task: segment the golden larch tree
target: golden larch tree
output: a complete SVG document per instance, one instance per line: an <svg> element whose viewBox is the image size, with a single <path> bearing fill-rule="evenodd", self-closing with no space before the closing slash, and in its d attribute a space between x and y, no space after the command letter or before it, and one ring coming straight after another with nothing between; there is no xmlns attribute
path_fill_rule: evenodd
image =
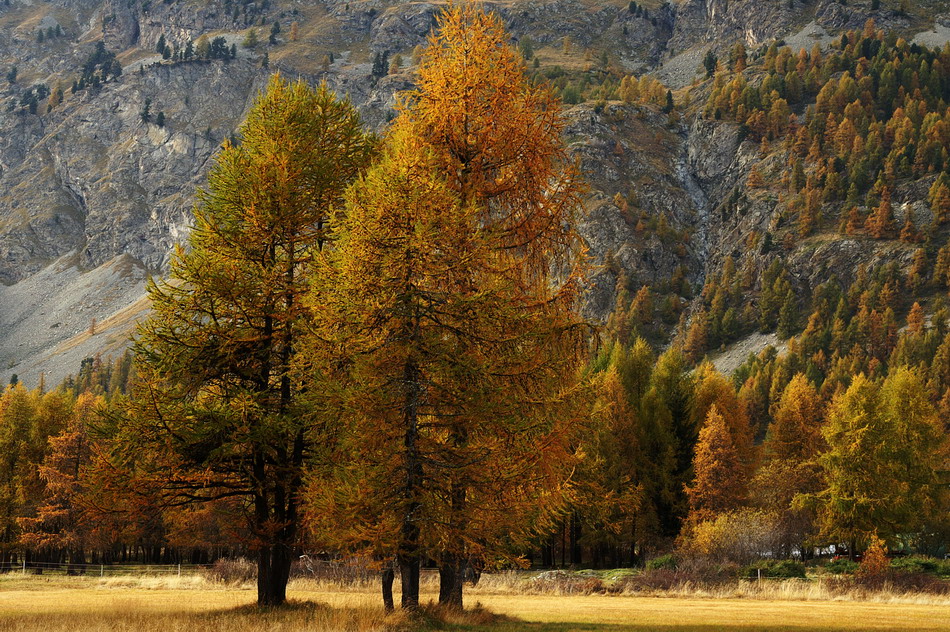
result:
<svg viewBox="0 0 950 632"><path fill-rule="evenodd" d="M704 425L700 431L693 462L694 476L693 483L686 488L689 504L689 513L686 523L694 525L715 518L720 514L739 508L746 497L746 475L730 433L727 424L715 405L709 408Z"/></svg>

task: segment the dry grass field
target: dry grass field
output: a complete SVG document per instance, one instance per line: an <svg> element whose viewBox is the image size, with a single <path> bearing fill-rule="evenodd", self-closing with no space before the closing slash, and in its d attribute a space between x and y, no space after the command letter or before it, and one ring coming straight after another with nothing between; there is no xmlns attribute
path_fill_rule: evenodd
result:
<svg viewBox="0 0 950 632"><path fill-rule="evenodd" d="M274 632L298 630L366 632L380 630L408 631L421 629L559 632L578 631L602 632L639 631L685 632L742 631L950 631L950 599L880 594L871 601L830 597L812 589L774 584L762 591L737 589L713 594L685 590L665 596L524 594L507 581L489 582L468 594L468 606L482 605L464 616L435 618L430 612L412 620L399 612L386 617L374 586L346 587L296 580L290 585L291 607L261 612L253 606L255 594L251 585L223 586L195 576L179 578L127 578L9 577L0 578L0 631L35 632L130 632L135 631ZM430 588L424 599L434 598Z"/></svg>

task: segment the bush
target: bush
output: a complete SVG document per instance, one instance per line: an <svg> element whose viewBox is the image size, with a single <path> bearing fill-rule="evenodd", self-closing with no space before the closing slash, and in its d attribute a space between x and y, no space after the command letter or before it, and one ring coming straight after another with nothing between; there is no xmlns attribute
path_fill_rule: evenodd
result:
<svg viewBox="0 0 950 632"><path fill-rule="evenodd" d="M824 567L827 572L838 575L843 574L853 574L859 568L859 564L848 559L839 559L831 562Z"/></svg>
<svg viewBox="0 0 950 632"><path fill-rule="evenodd" d="M208 577L212 580L228 584L240 584L256 580L257 576L257 568L256 564L245 558L223 558L216 561L214 564L207 572Z"/></svg>
<svg viewBox="0 0 950 632"><path fill-rule="evenodd" d="M852 594L856 591L867 593L883 592L894 593L913 593L943 596L950 595L950 582L936 578L931 575L919 573L902 573L890 572L883 575L872 575L856 574L850 577L838 577L830 579L825 585L834 593L841 594Z"/></svg>
<svg viewBox="0 0 950 632"><path fill-rule="evenodd" d="M806 578L805 568L803 564L790 560L761 560L743 568L742 575L751 579L755 579L759 577L774 578Z"/></svg>
<svg viewBox="0 0 950 632"><path fill-rule="evenodd" d="M908 557L892 559L890 565L891 569L898 572L909 573L927 574L942 577L950 577L950 560L942 560L921 556L912 556Z"/></svg>
<svg viewBox="0 0 950 632"><path fill-rule="evenodd" d="M721 514L714 519L700 523L694 527L690 533L681 535L679 543L680 550L684 555L714 563L750 564L768 552L776 550L779 546L774 515L763 511L751 509L743 509L738 511Z"/></svg>
<svg viewBox="0 0 950 632"><path fill-rule="evenodd" d="M677 566L677 560L675 556L671 554L660 556L652 559L647 562L646 567L647 570L656 570L661 569L676 570Z"/></svg>
<svg viewBox="0 0 950 632"><path fill-rule="evenodd" d="M303 577L323 582L331 582L343 584L362 584L378 580L381 570L378 564L374 565L364 558L349 558L329 560L325 560L307 555L303 555L293 562L291 569L291 578Z"/></svg>

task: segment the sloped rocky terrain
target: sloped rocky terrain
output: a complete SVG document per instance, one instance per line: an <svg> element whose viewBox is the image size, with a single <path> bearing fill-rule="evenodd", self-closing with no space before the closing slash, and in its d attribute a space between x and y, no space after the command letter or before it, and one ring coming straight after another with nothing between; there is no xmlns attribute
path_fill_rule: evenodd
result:
<svg viewBox="0 0 950 632"><path fill-rule="evenodd" d="M34 385L44 371L48 383L62 379L85 355L120 351L137 318L148 312L143 296L144 278L165 273L171 248L186 238L196 189L202 185L216 148L234 133L255 96L273 70L327 84L354 101L368 125L381 130L392 115L398 92L412 87L413 54L434 25L441 3L386 0L259 0L0 0L0 283L0 369ZM748 235L776 223L775 202L766 192L745 197L740 208L728 200L760 158L758 145L743 138L736 124L700 117L704 55L711 50L723 59L736 41L754 49L779 38L805 48L832 41L843 29L860 28L870 16L884 29L930 45L941 45L950 35L950 9L944 1L925 0L903 14L896 1L874 11L862 0L685 0L633 3L610 0L501 0L485 4L501 14L518 46L530 42L536 68L582 71L602 58L619 73L654 73L676 92L678 109L674 117L651 105L586 102L567 108L567 140L589 177L588 216L583 228L595 264L585 311L595 320L605 323L617 305L617 290L666 284L679 274L689 283L664 290L686 305L725 256L744 250ZM804 291L830 268L855 269L859 263L886 258L908 259L908 252L856 240L832 240L787 254L796 281ZM177 52L220 36L234 59L175 60ZM105 81L80 87L84 65L95 64L97 50L115 58ZM927 191L897 191L900 204L918 205ZM161 40L169 47L169 60L156 50ZM771 176L780 178L781 162L775 159ZM245 47L252 28L259 44ZM654 219L664 230L643 230Z"/></svg>

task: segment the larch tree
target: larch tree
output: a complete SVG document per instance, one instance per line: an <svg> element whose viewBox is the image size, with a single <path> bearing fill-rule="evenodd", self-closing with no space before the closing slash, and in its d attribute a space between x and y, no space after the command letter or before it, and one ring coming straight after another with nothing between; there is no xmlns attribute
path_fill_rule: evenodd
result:
<svg viewBox="0 0 950 632"><path fill-rule="evenodd" d="M704 424L700 432L693 462L694 480L686 489L689 500L689 514L687 520L687 525L695 525L715 518L720 514L739 508L746 497L746 483L747 477L725 420L714 403L708 410Z"/></svg>
<svg viewBox="0 0 950 632"><path fill-rule="evenodd" d="M333 223L334 242L314 280L312 354L337 370L338 387L320 407L347 411L348 424L339 438L339 466L332 481L315 477L309 489L318 533L340 548L396 558L401 572L403 608L419 607L419 565L425 555L453 565L452 594L441 601L461 608L462 564L479 560L514 559L512 547L525 546L547 526L560 504L566 467L570 467L573 402L586 329L573 309L580 289L576 276L526 291L519 273L519 255L497 247L497 234L485 228L481 206L463 202L442 175L438 156L401 124L390 132L382 159L348 192L345 210ZM384 582L384 602L391 608L391 589Z"/></svg>
<svg viewBox="0 0 950 632"><path fill-rule="evenodd" d="M289 83L276 74L254 105L240 130L241 144L225 143L210 172L208 189L199 192L189 250L178 248L173 259L170 280L148 286L153 313L139 328L135 348L140 378L125 415L117 457L127 456L127 465L161 490L170 503L188 503L235 497L247 501L253 549L258 555L258 604L275 606L284 602L292 557L298 542L303 471L314 440L306 416L298 404L298 393L306 386L293 381L291 368L306 311L300 298L307 289L311 263L327 237L326 220L331 207L339 203L344 189L365 169L375 152L376 140L364 131L353 105L337 99L324 84L315 90L301 81Z"/></svg>
<svg viewBox="0 0 950 632"><path fill-rule="evenodd" d="M798 372L785 388L780 399L776 404L763 448L764 463L757 472L750 491L757 505L773 512L777 519L779 543L788 557L796 549L804 553L806 539L814 533L814 511L794 504L797 494L815 493L821 488L822 478L815 458L826 448L821 431L824 421L823 404L817 391L804 375Z"/></svg>
<svg viewBox="0 0 950 632"><path fill-rule="evenodd" d="M438 168L463 207L477 208L480 233L492 236L489 241L528 305L557 296L563 288L569 288L578 275L579 249L576 226L581 207L579 197L584 189L576 162L569 157L562 135L564 128L560 101L549 86L535 83L526 75L523 57L510 45L510 38L497 14L484 12L477 3L468 2L450 7L440 16L437 31L431 36L418 70L417 89L407 94L401 106L401 121L433 154ZM460 537L448 544L440 558L440 603L461 608L461 569L467 557L463 534L472 531L465 516L471 511L460 510L452 521ZM461 454L466 451L466 430L460 430L454 438ZM465 484L460 481L455 484L460 507L465 505ZM551 271L555 268L566 282L557 282Z"/></svg>
<svg viewBox="0 0 950 632"><path fill-rule="evenodd" d="M21 548L19 540L21 532L19 518L34 517L43 498L43 481L39 474L39 467L45 457L48 436L57 433L65 426L68 415L68 407L62 402L62 398L51 394L43 397L36 391L27 391L20 383L8 387L0 397L0 562L8 563L13 553Z"/></svg>
<svg viewBox="0 0 950 632"><path fill-rule="evenodd" d="M447 308L461 300L484 300L485 308L451 316L420 319L419 337L410 344L412 363L400 365L413 378L401 377L402 384L415 384L429 409L412 408L425 428L441 428L438 458L427 458L418 479L440 487L439 518L415 536L423 512L404 513L404 538L397 551L402 561L404 606L413 607L418 601L416 539L440 534L428 552L440 566L440 603L461 609L463 567L501 553L500 542L518 540L517 529L503 536L527 498L540 500L527 524L543 522L549 512L541 494L509 493L536 479L534 472L552 471L546 452L561 442L541 440L556 430L547 416L564 405L560 394L577 378L578 346L584 336L581 319L574 314L582 259L576 230L582 185L561 136L564 127L558 99L548 87L534 85L525 74L520 56L511 46L500 19L470 2L445 10L419 64L417 89L404 96L389 139L439 174L457 208L444 211L450 216L470 212L467 247L470 259L442 280L456 285L442 289ZM422 346L427 336L441 330L446 340L457 340L456 361L470 365L464 380L451 364L440 366L443 349ZM349 309L377 314L388 306L375 302L353 305L360 293L352 290ZM346 272L355 247L342 245L334 268ZM350 213L375 213L389 202L373 200L367 191L365 209L352 208ZM390 153L388 164L396 173L407 168ZM420 218L410 218L401 230L409 230ZM394 256L383 249L379 246L379 257ZM561 411L564 423L573 415ZM455 392L479 394L463 398Z"/></svg>
<svg viewBox="0 0 950 632"><path fill-rule="evenodd" d="M85 548L89 544L94 526L87 518L82 499L82 479L81 474L90 461L92 451L87 428L101 399L87 392L81 395L71 407L72 411L62 432L49 438L48 453L38 468L38 473L45 486L44 493L34 516L19 518L19 524L22 531L20 541L23 546L36 551L61 551L66 553L70 563L85 563ZM68 405L62 394L52 394L60 400L57 404L64 407Z"/></svg>
<svg viewBox="0 0 950 632"><path fill-rule="evenodd" d="M733 385L707 361L696 370L696 380L692 398L692 419L695 427L700 428L707 423L708 414L712 406L716 406L718 415L722 417L730 433L731 439L739 460L748 475L755 468L756 454L751 427L744 409L740 403Z"/></svg>
<svg viewBox="0 0 950 632"><path fill-rule="evenodd" d="M862 374L855 377L850 387L833 400L823 432L829 448L817 459L823 470L826 487L816 494L801 499L803 503L813 502L817 506L823 534L834 541L846 542L852 552L875 532L886 539L898 534L912 532L924 524L945 501L947 491L937 478L947 459L947 444L939 418L929 399L924 380L912 369L901 367L892 371L882 383L871 381Z"/></svg>

